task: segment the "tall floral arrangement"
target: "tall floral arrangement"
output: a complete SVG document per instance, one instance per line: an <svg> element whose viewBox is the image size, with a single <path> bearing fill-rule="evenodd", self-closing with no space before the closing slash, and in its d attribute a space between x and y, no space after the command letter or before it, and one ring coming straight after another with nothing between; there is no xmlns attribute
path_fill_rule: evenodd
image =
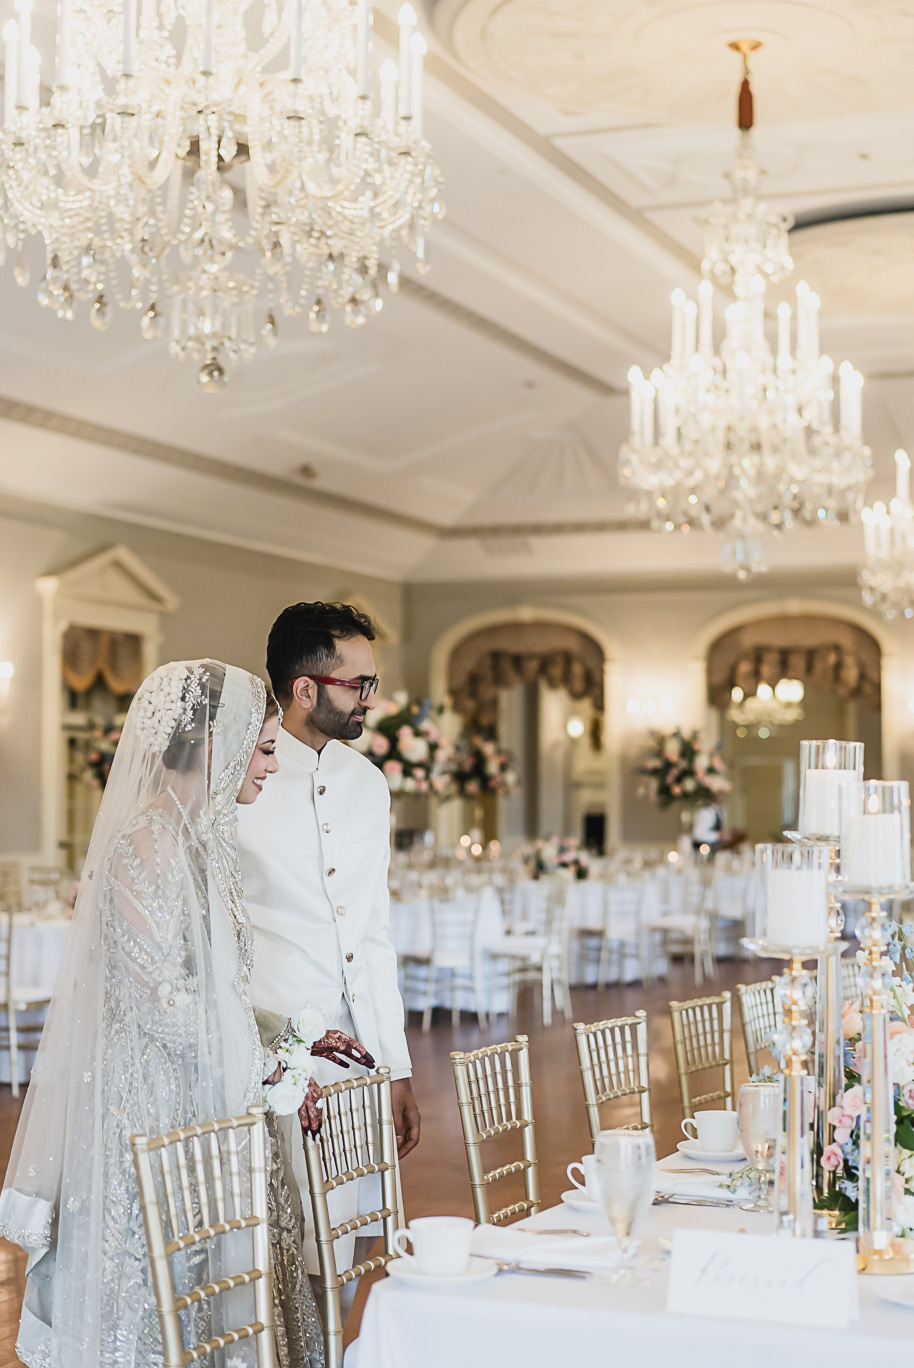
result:
<svg viewBox="0 0 914 1368"><path fill-rule="evenodd" d="M454 758L453 777L453 786L456 793L465 798L476 798L487 793L507 796L516 792L519 786L519 777L512 754L498 745L497 740L466 734L458 742Z"/></svg>
<svg viewBox="0 0 914 1368"><path fill-rule="evenodd" d="M118 742L121 738L124 714L109 725L96 721L91 722L88 738L91 743L83 758L84 766L80 777L83 783L92 788L104 790L108 780Z"/></svg>
<svg viewBox="0 0 914 1368"><path fill-rule="evenodd" d="M550 837L545 839L537 839L531 849L523 853L522 858L525 867L533 879L557 873L577 880L586 880L589 875L589 853L582 848L578 839L574 837Z"/></svg>
<svg viewBox="0 0 914 1368"><path fill-rule="evenodd" d="M384 772L391 794L451 796L454 759L454 744L441 734L436 719L444 709L430 700L411 700L406 692L397 692L391 700L379 699L375 708L367 712L362 737L348 743Z"/></svg>
<svg viewBox="0 0 914 1368"><path fill-rule="evenodd" d="M672 733L652 732L650 752L636 771L641 777L639 796L649 798L664 809L677 802L691 810L715 804L722 795L731 789L724 762L717 747L704 748L698 731L686 732L677 727Z"/></svg>
<svg viewBox="0 0 914 1368"><path fill-rule="evenodd" d="M890 1015L889 1036L889 1057L894 1096L895 1134L895 1220L907 1237L914 1235L914 1010L914 986L910 972L906 969L892 976L890 986L893 1008ZM837 1200L843 1229L857 1229L859 1190L860 1127L864 1101L862 1082L863 1049L862 1038L863 1024L859 1001L843 1004L842 1028L845 1045L845 1086L828 1118L833 1127L833 1142L824 1149L819 1160L823 1167L836 1174ZM896 963L902 961L914 936L914 923L901 927L895 924L889 954Z"/></svg>

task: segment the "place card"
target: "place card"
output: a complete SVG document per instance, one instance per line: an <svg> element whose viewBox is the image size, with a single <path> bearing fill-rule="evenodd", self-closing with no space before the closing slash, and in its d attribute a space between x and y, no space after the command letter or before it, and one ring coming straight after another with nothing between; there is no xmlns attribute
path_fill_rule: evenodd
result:
<svg viewBox="0 0 914 1368"><path fill-rule="evenodd" d="M851 1240L818 1240L768 1235L764 1236L680 1228L674 1232L666 1310L683 1314L846 1328L859 1315L855 1241Z"/></svg>

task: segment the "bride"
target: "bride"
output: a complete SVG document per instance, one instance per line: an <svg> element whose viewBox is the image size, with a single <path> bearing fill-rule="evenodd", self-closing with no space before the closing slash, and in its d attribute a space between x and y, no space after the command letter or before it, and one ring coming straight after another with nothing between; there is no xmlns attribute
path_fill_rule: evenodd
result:
<svg viewBox="0 0 914 1368"><path fill-rule="evenodd" d="M254 802L266 777L279 767L273 755L280 711L260 679L234 667L208 660L163 665L144 682L130 707L91 840L64 963L61 967L0 1198L0 1233L29 1252L26 1288L16 1352L24 1364L44 1368L157 1368L163 1353L128 1137L135 1133L157 1134L197 1121L238 1114L263 1099L264 1055L247 991L254 947L241 889L235 843L236 802ZM277 1347L282 1368L322 1368L323 1349L315 1302L300 1263L281 1160L274 1142L270 1193L278 1307ZM207 1312L198 1308L187 1332L205 1339ZM359 1046L334 1040L333 1045L357 1059Z"/></svg>

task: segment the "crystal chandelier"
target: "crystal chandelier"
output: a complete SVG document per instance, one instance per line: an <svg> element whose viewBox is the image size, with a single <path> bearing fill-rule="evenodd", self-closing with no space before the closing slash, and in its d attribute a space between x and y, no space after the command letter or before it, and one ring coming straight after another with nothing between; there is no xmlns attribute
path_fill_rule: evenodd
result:
<svg viewBox="0 0 914 1368"><path fill-rule="evenodd" d="M896 474L896 494L887 507L880 500L862 510L866 562L859 575L864 603L880 612L888 621L900 614L909 619L914 617L914 514L910 494L910 459L904 449L895 452Z"/></svg>
<svg viewBox="0 0 914 1368"><path fill-rule="evenodd" d="M441 178L422 127L423 41L409 3L399 14L399 62L385 61L373 81L371 0L133 0L59 0L54 85L43 100L39 56L31 40L32 0L16 0L17 20L6 23L4 122L0 143L0 261L11 250L17 284L29 284L25 241L36 233L43 239L47 265L38 290L39 303L71 321L79 299L89 300L93 326L107 327L112 302L139 313L142 334L151 341L167 334L172 356L200 361L199 383L213 391L226 383L225 360L238 361L278 342L278 317L306 312L313 332L327 332L329 309L342 308L346 324L356 327L382 308L381 277L396 292L401 250L412 251L420 273L427 269L427 233L441 211Z"/></svg>
<svg viewBox="0 0 914 1368"><path fill-rule="evenodd" d="M764 682L759 682L754 695L747 696L739 685L731 688L731 702L726 714L728 719L743 726L761 726L773 729L804 720L805 712L801 705L805 695L804 683L799 679L781 678L774 687Z"/></svg>
<svg viewBox="0 0 914 1368"><path fill-rule="evenodd" d="M788 248L789 216L771 210L757 198L760 176L751 138L753 117L747 55L762 45L750 39L728 45L743 55L743 78L739 99L739 146L737 163L727 175L735 191L732 204L716 204L710 214L697 303L678 289L673 293L671 360L646 378L636 365L630 371L630 435L620 454L621 484L641 492L642 511L659 531L708 529L726 535L721 565L742 580L767 568L764 532L835 523L842 514L859 515L872 461L861 434L862 377L847 360L837 369L819 350L819 300L804 281L796 285L795 310L784 300L777 306L777 342L773 353L765 332L767 289L790 276L794 266ZM718 351L714 342L714 285L724 286L734 297L725 310L725 332Z"/></svg>

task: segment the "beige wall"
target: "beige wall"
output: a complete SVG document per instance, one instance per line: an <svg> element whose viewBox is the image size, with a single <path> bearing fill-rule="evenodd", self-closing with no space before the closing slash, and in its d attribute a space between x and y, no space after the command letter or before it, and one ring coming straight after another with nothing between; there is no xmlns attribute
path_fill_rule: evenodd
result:
<svg viewBox="0 0 914 1368"><path fill-rule="evenodd" d="M180 608L162 617L161 659L216 657L263 675L266 638L271 622L283 607L298 600L359 598L383 619L398 643L383 650L381 660L385 688L394 689L400 684L403 591L397 584L155 530L111 519L5 497L0 502L0 660L11 660L15 668L8 708L0 714L0 854L35 854L40 848L39 756L41 661L41 603L35 588L36 578L110 545L123 542L181 598Z"/></svg>
<svg viewBox="0 0 914 1368"><path fill-rule="evenodd" d="M440 637L477 615L503 608L508 619L527 608L537 612L575 615L608 641L611 657L607 705L608 799L617 839L647 842L672 840L679 831L678 819L636 798L637 781L632 771L645 742L645 728L633 725L624 708L627 697L671 698L674 705L669 724L711 726L705 703L703 663L710 636L737 624L726 617L777 604L808 612L812 603L839 613L856 614L883 645L883 777L914 778L914 718L907 701L914 693L914 623L885 624L863 610L852 572L784 578L766 575L751 585L738 585L720 575L704 583L661 587L635 583L610 585L592 580L415 584L407 588L405 664L409 686L418 692L429 686L429 660Z"/></svg>

